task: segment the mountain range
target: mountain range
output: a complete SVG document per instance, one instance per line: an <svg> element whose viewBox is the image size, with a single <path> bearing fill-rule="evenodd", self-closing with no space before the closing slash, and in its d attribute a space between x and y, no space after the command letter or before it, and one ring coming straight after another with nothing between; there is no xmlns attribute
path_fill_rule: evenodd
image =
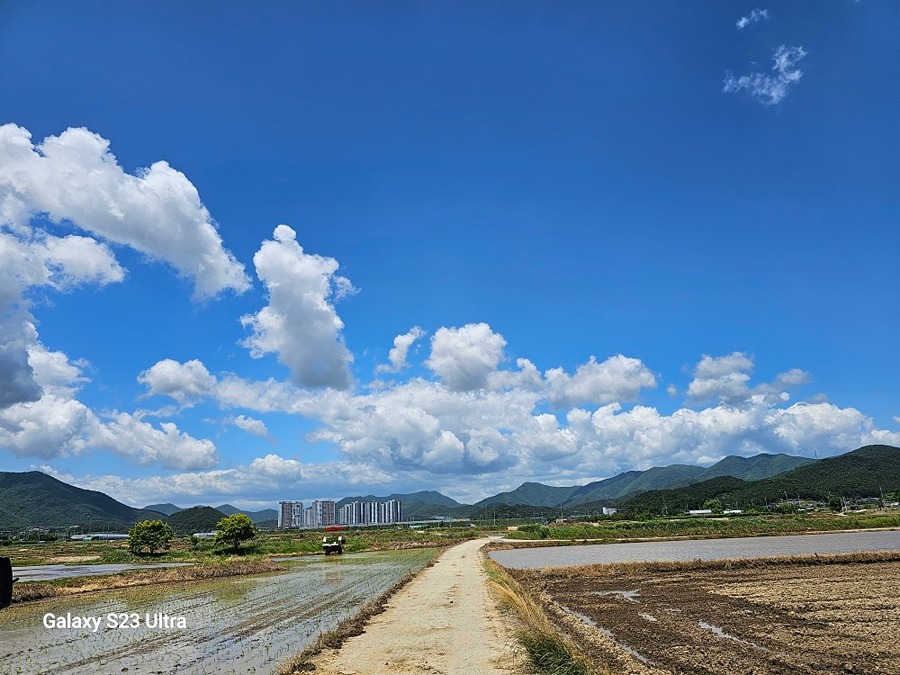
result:
<svg viewBox="0 0 900 675"><path fill-rule="evenodd" d="M678 464L639 471L629 471L608 479L566 487L527 482L513 490L488 497L472 505L462 504L434 490L378 497L373 495L341 498L336 504L337 508L354 501L401 501L404 520L426 519L438 516L469 517L501 516L550 508L579 513L597 513L601 507L614 505L634 511L685 508L705 499L718 498L733 502L776 500L785 494L820 499L832 494L849 496L859 494L871 495L900 489L900 448L889 446L867 446L842 455L820 460L780 454L761 454L751 457L730 456L709 467ZM186 510L173 504L153 504L142 510L127 506L102 493L78 488L39 472L0 472L0 530L28 527L79 527L83 529L123 529L142 519L168 519ZM214 510L223 514L244 513L260 525L275 526L276 510L244 511L225 503ZM211 507L205 507L209 520L216 515Z"/></svg>
<svg viewBox="0 0 900 675"><path fill-rule="evenodd" d="M221 512L225 515L233 515L237 513L242 513L248 516L254 523L259 524L269 521L277 521L277 510L273 509L266 509L258 511L251 511L239 509L229 504L226 504L212 508ZM170 503L163 503L161 504L152 504L144 507L144 510L154 511L169 516L187 510Z"/></svg>

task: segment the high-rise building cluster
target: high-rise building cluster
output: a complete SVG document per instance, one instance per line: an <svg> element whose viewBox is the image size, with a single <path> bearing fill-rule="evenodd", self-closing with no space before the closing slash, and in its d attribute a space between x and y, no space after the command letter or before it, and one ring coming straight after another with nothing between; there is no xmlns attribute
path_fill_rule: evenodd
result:
<svg viewBox="0 0 900 675"><path fill-rule="evenodd" d="M278 513L278 528L305 528L310 529L326 527L336 524L335 511L335 502L330 500L316 500L308 507L304 507L303 502L297 501L281 501Z"/></svg>
<svg viewBox="0 0 900 675"><path fill-rule="evenodd" d="M278 520L278 528L283 529L290 528L313 529L336 525L360 526L378 524L393 524L401 521L401 505L398 500L393 499L385 501L352 502L337 510L335 502L330 500L315 500L307 507L300 501L279 501Z"/></svg>
<svg viewBox="0 0 900 675"><path fill-rule="evenodd" d="M362 502L358 501L347 504L342 507L340 513L340 524L349 525L393 524L401 521L401 504L396 498L382 502L374 501Z"/></svg>

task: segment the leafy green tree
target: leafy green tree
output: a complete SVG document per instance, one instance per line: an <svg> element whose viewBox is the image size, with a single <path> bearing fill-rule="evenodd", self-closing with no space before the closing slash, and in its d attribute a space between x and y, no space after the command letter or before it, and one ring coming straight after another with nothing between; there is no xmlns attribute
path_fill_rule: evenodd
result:
<svg viewBox="0 0 900 675"><path fill-rule="evenodd" d="M129 549L132 553L139 554L146 547L151 555L155 554L158 550L168 549L174 536L172 528L166 523L161 520L144 520L135 524L129 532Z"/></svg>
<svg viewBox="0 0 900 675"><path fill-rule="evenodd" d="M714 499L709 499L704 502L703 507L705 509L709 509L715 513L721 514L723 511L723 507L722 502L718 499L712 498Z"/></svg>
<svg viewBox="0 0 900 675"><path fill-rule="evenodd" d="M248 516L244 514L238 513L221 519L217 524L217 533L215 537L216 545L225 544L235 551L239 549L241 542L251 539L257 534L257 530L255 526Z"/></svg>
<svg viewBox="0 0 900 675"><path fill-rule="evenodd" d="M831 511L838 512L842 511L843 507L843 502L840 497L835 495L831 495L828 499L828 506Z"/></svg>

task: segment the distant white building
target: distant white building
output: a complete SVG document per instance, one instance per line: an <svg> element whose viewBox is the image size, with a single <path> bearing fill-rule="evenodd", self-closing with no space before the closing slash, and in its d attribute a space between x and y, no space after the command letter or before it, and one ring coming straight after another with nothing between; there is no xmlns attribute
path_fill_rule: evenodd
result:
<svg viewBox="0 0 900 675"><path fill-rule="evenodd" d="M301 501L280 501L278 513L278 528L293 528L318 529L338 524L353 526L400 523L402 519L401 504L399 500L392 499L383 501L357 501L346 504L338 510L333 500L315 500L306 508Z"/></svg>
<svg viewBox="0 0 900 675"><path fill-rule="evenodd" d="M611 516L617 514L618 510L617 508L609 507L603 507L602 510L603 515L607 516Z"/></svg>
<svg viewBox="0 0 900 675"><path fill-rule="evenodd" d="M687 515L712 515L712 509L697 509L695 510L689 510Z"/></svg>
<svg viewBox="0 0 900 675"><path fill-rule="evenodd" d="M391 524L401 522L402 518L401 505L400 500L392 499L381 502L375 501L362 502L358 501L345 504L340 510L338 522L343 525L354 526L381 524Z"/></svg>

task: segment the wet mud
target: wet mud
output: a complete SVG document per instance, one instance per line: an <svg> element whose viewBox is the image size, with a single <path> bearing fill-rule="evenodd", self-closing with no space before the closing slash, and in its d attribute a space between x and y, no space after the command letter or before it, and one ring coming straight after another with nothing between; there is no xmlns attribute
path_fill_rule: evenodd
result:
<svg viewBox="0 0 900 675"><path fill-rule="evenodd" d="M540 597L552 618L574 637L596 663L622 673L671 673L696 675L747 674L769 675L847 673L900 673L900 561L888 562L782 566L757 568L674 571L577 572L573 569L516 575Z"/></svg>

